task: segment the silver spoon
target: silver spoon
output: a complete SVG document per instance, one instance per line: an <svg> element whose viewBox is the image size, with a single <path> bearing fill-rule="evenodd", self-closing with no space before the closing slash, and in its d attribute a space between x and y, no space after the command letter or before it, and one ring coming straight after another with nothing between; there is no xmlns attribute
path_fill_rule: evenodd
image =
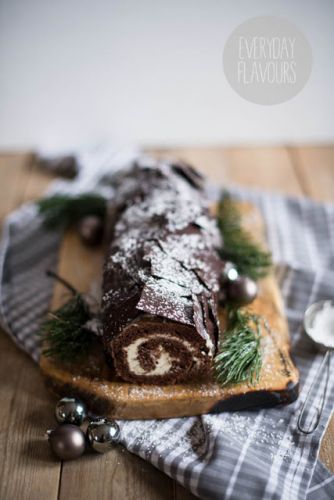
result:
<svg viewBox="0 0 334 500"><path fill-rule="evenodd" d="M325 352L325 355L318 369L301 409L297 423L297 427L299 431L305 434L312 434L317 428L321 418L326 397L330 371L330 358L333 347L320 342L313 337L311 332L316 316L324 307L325 303L330 303L333 308L334 306L334 302L331 300L323 300L310 305L307 309L304 315L304 328L305 332L321 352ZM314 406L312 404L312 398L315 388L318 388L322 380L324 369L326 372L326 376L324 388L318 405ZM307 421L311 422L306 426Z"/></svg>

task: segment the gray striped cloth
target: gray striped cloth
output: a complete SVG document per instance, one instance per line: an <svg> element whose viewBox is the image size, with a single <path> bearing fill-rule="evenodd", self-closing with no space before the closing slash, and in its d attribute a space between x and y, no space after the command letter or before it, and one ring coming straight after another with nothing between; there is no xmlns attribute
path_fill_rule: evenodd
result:
<svg viewBox="0 0 334 500"><path fill-rule="evenodd" d="M332 411L334 399L334 376L330 379L323 413L318 429L312 435L302 435L297 432L296 425L300 408L323 356L316 352L303 333L302 326L303 313L309 304L320 299L334 298L334 205L316 203L306 199L295 199L279 195L234 188L230 188L235 197L255 203L263 213L266 223L268 241L276 264L290 329L293 355L301 375L301 394L297 402L286 407L164 420L134 421L120 421L123 445L130 451L147 460L201 498L214 499L300 499L317 500L334 498L334 476L317 460L320 442ZM9 216L6 221L0 251L0 314L2 325L16 343L37 362L39 351L36 335L41 318L46 314L53 284L45 275L45 269L56 268L61 233L49 233L43 229L34 204L27 204ZM128 164L137 155L135 151L115 151L108 149L100 149L79 155L81 171L77 181L56 183L50 192L77 192L95 189L99 191L105 189L102 178L105 173ZM322 387L321 383L313 402L318 400ZM209 195L214 199L218 193L212 188Z"/></svg>

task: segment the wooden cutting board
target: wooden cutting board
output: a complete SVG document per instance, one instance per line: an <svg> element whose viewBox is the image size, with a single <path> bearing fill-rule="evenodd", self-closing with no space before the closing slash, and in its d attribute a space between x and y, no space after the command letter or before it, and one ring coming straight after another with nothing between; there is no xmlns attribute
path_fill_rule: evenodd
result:
<svg viewBox="0 0 334 500"><path fill-rule="evenodd" d="M245 383L221 388L211 377L191 383L165 386L131 384L118 380L112 369L107 363L102 348L98 342L83 362L64 365L41 356L40 367L49 389L58 396L75 396L85 401L91 411L113 418L134 419L168 418L237 410L253 407L267 407L294 402L298 395L299 374L290 357L290 343L287 323L278 286L274 275L271 274L259 282L259 293L257 298L248 309L264 317L271 327L267 330L263 328L263 366L258 383L253 386ZM70 231L65 235L60 252L58 273L69 281L78 291L85 292L91 289L92 285L99 286L105 250L104 248L93 249L83 246L75 232ZM264 225L259 211L253 206L246 204L240 204L243 226L252 233L255 239L264 244ZM51 308L56 309L67 300L68 296L61 285L56 283ZM219 312L222 325L225 320L224 311Z"/></svg>

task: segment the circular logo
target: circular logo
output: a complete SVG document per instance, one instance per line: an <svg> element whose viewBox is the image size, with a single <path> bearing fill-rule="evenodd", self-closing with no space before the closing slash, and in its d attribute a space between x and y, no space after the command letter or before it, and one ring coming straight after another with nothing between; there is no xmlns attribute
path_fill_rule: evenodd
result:
<svg viewBox="0 0 334 500"><path fill-rule="evenodd" d="M230 85L240 96L253 103L264 105L270 105L282 103L297 95L304 87L310 76L312 67L312 53L311 48L307 40L297 27L287 20L274 17L257 17L244 22L235 29L226 42L223 54L223 66L226 77Z"/></svg>

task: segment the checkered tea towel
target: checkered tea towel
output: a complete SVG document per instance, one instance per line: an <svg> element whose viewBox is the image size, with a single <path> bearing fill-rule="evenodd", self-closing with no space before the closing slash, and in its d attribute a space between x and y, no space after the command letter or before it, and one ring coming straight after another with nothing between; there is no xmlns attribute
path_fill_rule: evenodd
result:
<svg viewBox="0 0 334 500"><path fill-rule="evenodd" d="M296 199L274 194L231 188L234 197L255 203L263 213L266 223L268 241L279 270L281 290L283 295L290 329L293 356L300 371L301 394L297 402L285 407L163 420L135 421L120 421L123 445L130 451L147 460L203 499L251 499L318 500L334 498L334 478L318 460L319 444L332 410L334 399L334 377L330 378L325 405L318 429L312 435L302 435L297 432L296 425L300 408L323 356L316 352L303 333L302 326L303 313L309 304L320 299L334 298L334 205L313 202L307 199ZM0 314L3 327L18 345L37 362L39 351L36 334L41 320L45 315L52 292L53 283L45 275L45 269L56 268L60 233L46 231L42 226L34 204L26 204L6 219L0 250ZM128 163L135 157L135 152L118 152L102 149L79 155L81 171L78 179L72 182L57 182L50 191L73 192L103 190L103 175ZM321 383L314 397L315 403L323 387ZM214 200L217 194L213 188L209 193Z"/></svg>

